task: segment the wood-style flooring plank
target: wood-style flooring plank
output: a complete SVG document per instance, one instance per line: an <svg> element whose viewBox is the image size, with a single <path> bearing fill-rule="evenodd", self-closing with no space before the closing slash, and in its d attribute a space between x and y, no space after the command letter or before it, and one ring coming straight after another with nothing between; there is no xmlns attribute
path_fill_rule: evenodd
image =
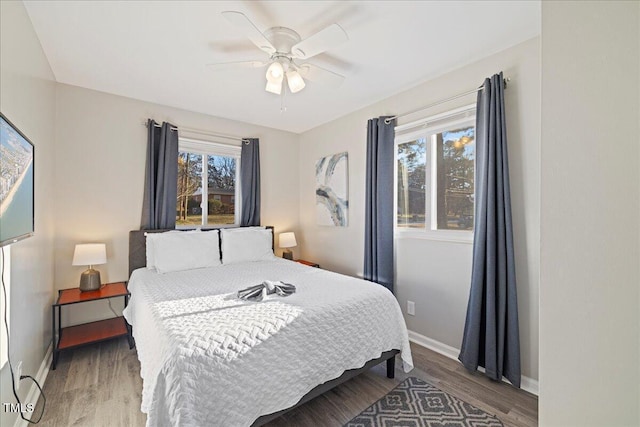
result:
<svg viewBox="0 0 640 427"><path fill-rule="evenodd" d="M456 361L412 343L411 345L415 368L408 374L402 371L399 356L396 361L396 379L386 379L385 363L380 365L269 423L266 427L338 427L344 424L380 398L409 376L415 376L428 382L448 393L498 417L506 427L533 427L537 425L537 397L502 382L492 381L480 374L470 374ZM61 353L57 369L50 372L44 387L47 403L42 426L134 426L145 426L147 416L140 411L142 384L136 350L129 350L127 341L125 337ZM43 402L39 402L33 414L38 415Z"/></svg>
<svg viewBox="0 0 640 427"><path fill-rule="evenodd" d="M100 365L100 359L101 351L95 351L99 345L91 346L79 347L73 351L72 360L79 362L70 364L64 387L64 391L70 391L79 389L84 390L88 389L89 387L98 383L98 376Z"/></svg>

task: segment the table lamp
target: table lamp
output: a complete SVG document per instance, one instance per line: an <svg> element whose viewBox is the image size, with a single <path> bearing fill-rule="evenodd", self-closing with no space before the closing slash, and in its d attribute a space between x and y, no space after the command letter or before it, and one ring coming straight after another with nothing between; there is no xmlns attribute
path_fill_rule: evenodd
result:
<svg viewBox="0 0 640 427"><path fill-rule="evenodd" d="M90 267L82 273L79 287L81 291L92 291L97 290L101 287L100 272L92 268L93 265L106 264L106 245L103 243L99 243L95 244L76 244L74 254L72 265L86 265Z"/></svg>
<svg viewBox="0 0 640 427"><path fill-rule="evenodd" d="M293 252L289 248L297 246L297 244L294 232L286 232L279 235L279 247L285 249L282 256L286 259L293 260Z"/></svg>

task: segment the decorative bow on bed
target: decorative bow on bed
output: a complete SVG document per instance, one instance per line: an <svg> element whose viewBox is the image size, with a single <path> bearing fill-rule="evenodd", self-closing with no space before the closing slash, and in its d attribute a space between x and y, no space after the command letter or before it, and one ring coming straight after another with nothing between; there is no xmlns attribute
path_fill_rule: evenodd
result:
<svg viewBox="0 0 640 427"><path fill-rule="evenodd" d="M238 291L237 296L241 299L255 301L262 301L266 295L275 294L285 297L296 292L296 286L280 281L275 281L265 280L263 283Z"/></svg>

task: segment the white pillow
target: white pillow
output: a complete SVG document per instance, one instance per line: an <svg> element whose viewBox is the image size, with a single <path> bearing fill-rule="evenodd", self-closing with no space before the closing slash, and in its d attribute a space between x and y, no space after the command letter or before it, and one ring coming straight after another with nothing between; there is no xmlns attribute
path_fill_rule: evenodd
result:
<svg viewBox="0 0 640 427"><path fill-rule="evenodd" d="M199 232L202 230L198 228L199 229L183 231L179 230L172 230L164 232L150 233L145 233L146 241L146 269L155 269L155 244L156 240L160 238L167 233L190 233Z"/></svg>
<svg viewBox="0 0 640 427"><path fill-rule="evenodd" d="M156 270L162 274L169 272L218 266L220 265L219 234L217 230L198 233L187 233L183 232L175 233L163 233L162 238L154 240L155 262Z"/></svg>
<svg viewBox="0 0 640 427"><path fill-rule="evenodd" d="M221 237L222 241L222 248L223 264L229 264L243 262L254 261L271 260L275 258L272 246L272 229L252 229L240 228L231 230L223 229Z"/></svg>
<svg viewBox="0 0 640 427"><path fill-rule="evenodd" d="M264 230L267 228L264 226L242 226L244 227L228 228L223 229L225 232L230 233L240 232L247 231Z"/></svg>
<svg viewBox="0 0 640 427"><path fill-rule="evenodd" d="M258 230L264 230L267 228L264 226L241 226L243 227L222 228L220 229L221 233L226 233L224 234L235 233L250 232ZM222 238L222 234L221 235L221 240Z"/></svg>

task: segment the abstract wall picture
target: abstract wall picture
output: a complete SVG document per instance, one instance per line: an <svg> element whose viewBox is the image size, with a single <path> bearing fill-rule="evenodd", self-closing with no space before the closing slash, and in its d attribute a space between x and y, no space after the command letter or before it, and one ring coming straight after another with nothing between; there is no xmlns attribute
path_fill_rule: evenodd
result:
<svg viewBox="0 0 640 427"><path fill-rule="evenodd" d="M318 225L324 225L342 227L348 226L348 152L343 152L322 158L316 164L316 216Z"/></svg>

